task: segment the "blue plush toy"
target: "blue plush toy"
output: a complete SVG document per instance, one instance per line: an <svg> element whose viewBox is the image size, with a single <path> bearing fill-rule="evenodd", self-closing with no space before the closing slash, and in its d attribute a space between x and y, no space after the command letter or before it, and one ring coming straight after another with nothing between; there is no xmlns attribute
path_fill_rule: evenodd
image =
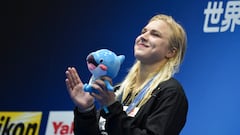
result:
<svg viewBox="0 0 240 135"><path fill-rule="evenodd" d="M89 92L93 92L98 93L98 91L92 88L91 85L92 81L101 77L102 76L107 76L113 79L115 77L116 77L119 71L121 65L125 59L125 57L124 55L120 55L118 56L113 52L107 49L101 49L91 53L87 56L87 65L89 70L92 74L88 84L84 84L84 91ZM105 81L106 86L108 90L113 91L114 89L112 85L107 81ZM99 103L95 100L95 105L97 109L100 109L101 107ZM107 113L108 113L108 109L107 108L103 106L104 111Z"/></svg>

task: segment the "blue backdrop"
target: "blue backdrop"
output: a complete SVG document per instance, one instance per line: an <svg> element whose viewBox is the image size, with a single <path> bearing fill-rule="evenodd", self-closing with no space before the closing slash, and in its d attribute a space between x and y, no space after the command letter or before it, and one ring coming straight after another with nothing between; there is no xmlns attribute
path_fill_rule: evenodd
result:
<svg viewBox="0 0 240 135"><path fill-rule="evenodd" d="M240 49L240 0L228 1L218 1L214 3L212 0L208 0L199 2L186 0L180 1L158 0L149 1L145 0L127 1L121 0L117 1L103 0L83 0L79 1L13 1L9 2L5 9L7 15L2 16L3 28L3 42L1 52L1 78L0 111L30 111L34 110L43 112L43 117L40 134L44 134L49 110L72 110L74 106L67 92L65 85L65 71L68 66L75 66L78 70L81 77L85 83L89 80L90 74L86 67L85 58L89 52L102 48L107 48L112 50L119 54L124 54L126 57L124 64L114 82L120 82L126 74L128 69L134 63L133 50L134 40L140 32L142 28L152 16L158 13L164 13L172 16L186 29L188 37L188 44L187 53L179 73L175 76L184 86L189 102L189 110L187 122L181 134L184 135L239 135L240 131L239 127L240 121L240 93L239 89Z"/></svg>

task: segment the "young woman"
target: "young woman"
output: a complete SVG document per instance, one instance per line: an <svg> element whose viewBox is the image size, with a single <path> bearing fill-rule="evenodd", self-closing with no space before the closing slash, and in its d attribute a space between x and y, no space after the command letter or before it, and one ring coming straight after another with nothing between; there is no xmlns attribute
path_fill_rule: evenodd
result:
<svg viewBox="0 0 240 135"><path fill-rule="evenodd" d="M83 91L83 84L75 68L73 67L69 67L66 72L66 84L71 98L76 105L74 112L74 131L76 135L150 135L178 135L184 126L186 121L188 106L187 98L181 85L173 76L178 70L180 65L183 60L186 48L186 35L184 29L170 16L159 14L152 17L146 26L142 30L141 34L136 38L134 48L134 56L136 57L136 61L129 72L126 77L120 85L115 87L115 92L111 92L106 89L104 82L104 80L108 80L111 82L110 78L106 77L96 80L91 87L99 91L99 94L92 93L90 94ZM102 105L107 107L110 113L105 113L103 110L99 111L96 110L93 104L95 97Z"/></svg>

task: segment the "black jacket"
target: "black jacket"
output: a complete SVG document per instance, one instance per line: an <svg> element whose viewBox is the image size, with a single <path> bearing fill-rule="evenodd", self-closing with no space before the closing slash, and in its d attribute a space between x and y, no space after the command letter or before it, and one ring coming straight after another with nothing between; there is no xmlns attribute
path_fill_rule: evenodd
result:
<svg viewBox="0 0 240 135"><path fill-rule="evenodd" d="M181 85L178 81L172 78L160 84L153 92L152 96L139 110L135 117L129 117L123 110L122 104L118 101L108 107L110 113L106 114L102 110L101 113L102 117L106 118L106 130L108 133L108 135L178 135L184 126L186 121L187 114L188 108L188 102L183 89ZM75 135L101 135L101 132L98 127L98 122L97 111L94 109L88 112L81 113L76 109L74 111L74 131Z"/></svg>

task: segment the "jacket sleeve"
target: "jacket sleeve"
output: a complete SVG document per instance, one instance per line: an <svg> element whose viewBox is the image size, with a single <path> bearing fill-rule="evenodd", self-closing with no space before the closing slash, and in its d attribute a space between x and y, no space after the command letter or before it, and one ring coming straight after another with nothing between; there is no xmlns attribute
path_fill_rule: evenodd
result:
<svg viewBox="0 0 240 135"><path fill-rule="evenodd" d="M74 112L74 134L77 135L100 135L100 133L98 125L96 113L96 109L93 109L87 112L82 113L78 111L77 107L75 107Z"/></svg>
<svg viewBox="0 0 240 135"><path fill-rule="evenodd" d="M111 113L105 115L104 112L101 112L103 116L107 119L106 129L109 135L178 135L185 123L185 119L187 110L187 103L185 97L185 95L178 91L173 88L169 88L171 89L166 90L158 95L149 99L149 100L145 105L141 107L139 111L135 117L128 117L124 111L121 103L117 102L108 107ZM136 118L141 117L143 118Z"/></svg>

